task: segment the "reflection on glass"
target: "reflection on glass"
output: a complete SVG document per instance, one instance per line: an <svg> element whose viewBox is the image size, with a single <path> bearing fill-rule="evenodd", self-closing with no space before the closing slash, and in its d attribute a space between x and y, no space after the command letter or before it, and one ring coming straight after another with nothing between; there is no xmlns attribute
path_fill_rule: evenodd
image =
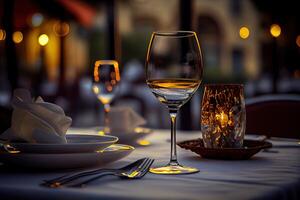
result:
<svg viewBox="0 0 300 200"><path fill-rule="evenodd" d="M213 85L205 85L204 96L203 96L201 112L201 128L203 136L204 144L206 148L237 148L242 147L245 132L246 120L245 104L243 90L243 86L238 84L215 84Z"/></svg>
<svg viewBox="0 0 300 200"><path fill-rule="evenodd" d="M202 80L203 69L201 52L199 43L195 32L189 31L177 31L175 32L154 32L152 35L148 50L146 61L146 81L149 87L156 98L168 108L171 120L171 156L170 161L166 166L149 169L152 173L161 174L185 174L198 172L199 170L195 168L180 165L177 160L176 145L176 118L179 108L187 102L197 90Z"/></svg>
<svg viewBox="0 0 300 200"><path fill-rule="evenodd" d="M95 62L93 77L93 82L92 89L95 94L100 102L104 105L104 113L105 111L104 119L105 117L104 124L104 133L106 134L110 133L109 124L108 114L110 110L110 104L116 95L118 82L120 81L120 76L118 62L113 60L99 60Z"/></svg>

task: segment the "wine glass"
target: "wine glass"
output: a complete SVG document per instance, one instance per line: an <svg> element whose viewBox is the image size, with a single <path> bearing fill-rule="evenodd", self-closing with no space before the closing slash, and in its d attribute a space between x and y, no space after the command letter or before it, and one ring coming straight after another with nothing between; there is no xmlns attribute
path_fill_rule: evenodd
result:
<svg viewBox="0 0 300 200"><path fill-rule="evenodd" d="M97 60L94 65L93 80L92 89L95 94L100 102L104 105L104 134L109 134L110 132L108 114L110 110L110 104L116 95L118 82L120 81L120 76L118 62L114 60Z"/></svg>
<svg viewBox="0 0 300 200"><path fill-rule="evenodd" d="M198 88L202 80L203 69L202 58L199 42L196 33L192 31L175 31L171 32L153 32L148 48L146 60L146 82L149 87L156 98L168 108L171 121L171 154L169 163L165 166L150 169L150 172L158 174L186 174L199 172L199 170L195 168L180 165L177 160L176 145L176 118L178 111L192 96Z"/></svg>

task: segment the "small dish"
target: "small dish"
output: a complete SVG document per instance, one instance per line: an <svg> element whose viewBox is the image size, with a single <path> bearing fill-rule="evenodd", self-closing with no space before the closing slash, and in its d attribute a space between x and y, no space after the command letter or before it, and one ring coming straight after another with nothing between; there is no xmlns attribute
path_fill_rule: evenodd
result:
<svg viewBox="0 0 300 200"><path fill-rule="evenodd" d="M140 145L139 141L146 137L152 133L153 133L153 130L149 128L143 127L136 127L133 131L129 132L124 131L114 132L111 133L107 135L104 134L103 127L97 126L95 127L90 128L92 129L76 128L70 128L67 133L67 135L72 134L76 134L79 132L83 134L85 133L89 134L100 135L104 135L106 136L110 135L118 137L119 140L117 141L120 143L126 144L134 146L138 146Z"/></svg>
<svg viewBox="0 0 300 200"><path fill-rule="evenodd" d="M177 143L178 146L196 153L202 157L205 158L213 159L230 160L245 160L250 158L261 150L264 149L273 147L271 143L266 141L248 140L244 140L242 148L227 148L219 149L205 148L202 139L193 139L195 140L190 140Z"/></svg>
<svg viewBox="0 0 300 200"><path fill-rule="evenodd" d="M117 136L119 138L119 142L128 144L132 145L136 145L138 140L142 139L152 133L152 130L148 128L140 127L136 127L133 132L112 132L111 135Z"/></svg>
<svg viewBox="0 0 300 200"><path fill-rule="evenodd" d="M73 134L75 135L70 134L65 136L67 137L66 138L68 143L64 144L57 144L35 143L8 143L10 147L12 147L19 151L23 153L30 153L47 154L56 153L54 154L67 153L78 153L93 152L102 150L118 141L118 138L114 136L107 135L103 136L99 135L93 135Z"/></svg>

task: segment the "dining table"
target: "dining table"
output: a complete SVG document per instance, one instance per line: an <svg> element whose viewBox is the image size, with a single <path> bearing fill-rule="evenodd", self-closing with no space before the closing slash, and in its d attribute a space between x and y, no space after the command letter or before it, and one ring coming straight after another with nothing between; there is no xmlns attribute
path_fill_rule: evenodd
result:
<svg viewBox="0 0 300 200"><path fill-rule="evenodd" d="M188 150L183 149L177 146L177 153L179 162L184 165L198 168L201 172L197 173L184 175L160 175L148 173L141 179L121 179L115 176L106 176L98 180L92 182L85 187L79 188L48 188L40 185L43 180L57 177L70 172L83 170L56 170L46 171L35 169L27 169L16 166L8 166L0 164L0 200L13 199L35 199L40 200L69 199L76 200L82 199L86 200L115 199L128 199L132 200L139 199L143 200L150 199L162 200L167 199L177 200L181 199L214 200L226 199L230 200L237 199L300 199L300 147L299 140L283 138L268 138L268 141L272 143L273 147L266 151L262 150L249 159L245 160L216 160L203 158L196 154ZM144 157L148 157L156 159L153 166L159 166L168 162L170 155L170 134L169 130L154 129L151 134L148 134L144 139L150 143L146 146L138 145L130 155L122 159L109 164L104 167L108 168L119 168ZM177 141L182 141L201 137L201 131L177 131ZM93 128L78 128L73 130L87 134L93 130ZM246 135L246 137L254 138L257 136L251 135Z"/></svg>

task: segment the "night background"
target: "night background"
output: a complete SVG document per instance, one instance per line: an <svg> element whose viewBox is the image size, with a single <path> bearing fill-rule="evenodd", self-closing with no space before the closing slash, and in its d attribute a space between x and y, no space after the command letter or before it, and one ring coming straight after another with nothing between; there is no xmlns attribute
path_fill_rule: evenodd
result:
<svg viewBox="0 0 300 200"><path fill-rule="evenodd" d="M137 0L42 0L0 0L0 133L10 127L9 117L11 110L10 99L15 88L27 88L36 96L41 96L46 100L60 105L73 120L72 126L84 127L89 126L100 126L103 122L103 106L91 91L93 65L96 60L103 59L114 59L119 62L121 73L121 89L112 105L128 105L148 120L147 126L153 128L169 128L169 117L166 109L155 98L151 93L145 82L144 66L147 47L153 31L164 30L192 30L197 33L201 46L204 59L204 78L200 88L191 101L181 111L178 125L180 129L200 129L200 107L204 83L243 83L245 88L245 95L247 99L263 95L278 94L300 94L300 18L298 2L291 0L287 1L263 0Z"/></svg>

